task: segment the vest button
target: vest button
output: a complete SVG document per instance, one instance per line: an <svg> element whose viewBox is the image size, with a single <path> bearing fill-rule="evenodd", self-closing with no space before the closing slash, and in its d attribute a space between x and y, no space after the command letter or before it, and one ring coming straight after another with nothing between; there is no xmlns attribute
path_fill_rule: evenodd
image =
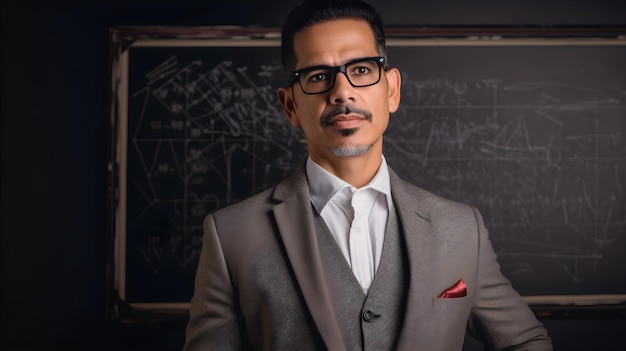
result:
<svg viewBox="0 0 626 351"><path fill-rule="evenodd" d="M366 310L365 310L362 315L364 321L365 320L367 322L371 322L374 320L375 316L375 315L372 311Z"/></svg>

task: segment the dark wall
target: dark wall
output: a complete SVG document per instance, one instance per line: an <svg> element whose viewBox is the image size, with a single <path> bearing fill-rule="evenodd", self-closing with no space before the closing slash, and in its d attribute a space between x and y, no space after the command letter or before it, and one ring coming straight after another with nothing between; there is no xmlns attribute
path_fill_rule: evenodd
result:
<svg viewBox="0 0 626 351"><path fill-rule="evenodd" d="M110 245L107 200L107 161L109 149L109 75L108 28L118 25L213 25L224 24L280 26L292 3L286 0L267 2L248 0L211 1L55 1L31 0L10 3L2 2L2 21L1 180L1 266L0 347L4 350L129 350L134 349L177 350L182 344L184 324L177 322L130 325L107 321L107 282L106 259ZM465 1L461 0L395 1L371 1L380 10L388 25L626 25L626 1L566 0ZM560 349L575 350L597 349L625 340L626 318L601 316L590 318L545 318L545 322Z"/></svg>

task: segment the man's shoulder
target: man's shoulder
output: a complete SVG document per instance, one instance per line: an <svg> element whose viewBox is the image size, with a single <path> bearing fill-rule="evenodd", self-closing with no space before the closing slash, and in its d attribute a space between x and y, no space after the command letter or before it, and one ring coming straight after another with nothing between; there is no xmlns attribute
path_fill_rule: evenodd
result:
<svg viewBox="0 0 626 351"><path fill-rule="evenodd" d="M272 203L272 195L276 186L273 186L248 197L235 202L212 213L215 216L221 216L240 215L248 213L249 214L254 211L260 211L262 210Z"/></svg>
<svg viewBox="0 0 626 351"><path fill-rule="evenodd" d="M391 178L392 182L392 195L397 205L409 208L425 217L435 220L439 218L447 218L445 219L455 218L460 219L460 217L475 220L475 213L472 205L448 198L409 182L394 174Z"/></svg>
<svg viewBox="0 0 626 351"><path fill-rule="evenodd" d="M296 196L303 196L302 191L307 185L305 176L302 166L288 177L280 181L276 184L265 189L249 197L240 200L228 206L214 212L213 216L248 216L257 213L267 213L268 210L288 197L294 196L294 194L299 194Z"/></svg>
<svg viewBox="0 0 626 351"><path fill-rule="evenodd" d="M397 193L401 193L408 196L413 199L432 205L459 206L465 207L468 205L458 201L457 201L438 194L430 190L427 190L421 187L403 179L394 173L395 174L391 177L392 183L392 189Z"/></svg>

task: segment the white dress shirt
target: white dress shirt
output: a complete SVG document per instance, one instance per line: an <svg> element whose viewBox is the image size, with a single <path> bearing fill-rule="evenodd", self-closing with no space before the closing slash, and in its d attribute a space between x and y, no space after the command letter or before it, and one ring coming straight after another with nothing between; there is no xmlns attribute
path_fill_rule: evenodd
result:
<svg viewBox="0 0 626 351"><path fill-rule="evenodd" d="M384 155L378 171L370 183L358 189L332 174L308 158L306 164L306 169L312 204L324 220L363 290L367 295L380 261L389 213L389 207L392 203L388 168Z"/></svg>

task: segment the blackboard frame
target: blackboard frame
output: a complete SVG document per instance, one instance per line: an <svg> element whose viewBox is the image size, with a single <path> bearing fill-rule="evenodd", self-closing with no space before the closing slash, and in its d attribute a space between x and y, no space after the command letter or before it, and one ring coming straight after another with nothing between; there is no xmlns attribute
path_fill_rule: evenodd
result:
<svg viewBox="0 0 626 351"><path fill-rule="evenodd" d="M125 232L127 178L126 157L128 136L127 121L128 93L128 48L172 45L193 47L214 46L280 46L280 32L277 28L213 26L202 27L129 26L113 28L110 32L111 99L110 123L111 137L109 171L109 216L111 220L110 228L108 278L118 314L125 314L119 311L149 311L164 314L184 314L189 306L187 302L128 302L126 296L126 236ZM386 29L389 46L485 46L626 46L626 28L622 27L461 27L392 27ZM574 309L578 306L622 306L626 301L626 294L603 294L599 295L575 295L523 296L524 300L536 310L545 310L555 306L570 306Z"/></svg>

